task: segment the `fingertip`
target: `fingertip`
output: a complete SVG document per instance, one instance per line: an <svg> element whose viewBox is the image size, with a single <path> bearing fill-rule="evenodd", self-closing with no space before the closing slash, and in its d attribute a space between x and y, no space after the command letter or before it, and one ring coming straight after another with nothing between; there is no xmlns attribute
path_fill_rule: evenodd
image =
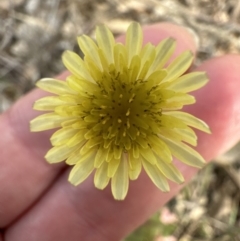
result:
<svg viewBox="0 0 240 241"><path fill-rule="evenodd" d="M149 41L156 45L157 44L163 39L170 37L176 40L177 44L177 49L175 50L179 53L182 52L186 50L190 50L191 52L196 53L197 45L193 34L186 28L175 24L165 22L163 23L157 23L149 26L145 26L144 29L144 36L145 34L144 40L145 42L149 42Z"/></svg>

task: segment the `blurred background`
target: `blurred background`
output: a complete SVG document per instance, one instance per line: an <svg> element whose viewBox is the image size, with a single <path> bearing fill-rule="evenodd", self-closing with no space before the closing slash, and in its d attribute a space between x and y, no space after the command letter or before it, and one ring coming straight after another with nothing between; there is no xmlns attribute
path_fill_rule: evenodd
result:
<svg viewBox="0 0 240 241"><path fill-rule="evenodd" d="M76 42L76 36L83 34L92 36L96 25L103 23L109 27L116 36L124 32L131 21L139 21L142 25L165 21L172 22L189 28L193 33L198 44L198 50L196 62L197 66L203 61L211 57L218 56L228 53L240 53L240 0L234 0L104 0L0 0L0 112L7 110L16 100L33 88L35 83L39 78L53 76L64 70L61 60L61 53L67 49L79 51ZM227 153L219 157L211 164L199 172L198 176L164 207L144 224L131 234L125 241L204 241L240 241L240 146L239 144Z"/></svg>

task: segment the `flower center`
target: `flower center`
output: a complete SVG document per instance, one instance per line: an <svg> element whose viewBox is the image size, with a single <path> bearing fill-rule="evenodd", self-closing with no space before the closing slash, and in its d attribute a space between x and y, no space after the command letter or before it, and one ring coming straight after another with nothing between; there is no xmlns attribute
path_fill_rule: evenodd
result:
<svg viewBox="0 0 240 241"><path fill-rule="evenodd" d="M160 122L161 122L161 112L158 106L161 101L161 95L157 94L157 87L154 82L148 81L148 82L138 79L132 80L129 71L126 71L121 74L115 72L109 73L104 73L102 76L102 80L97 82L98 88L89 94L89 99L91 99L91 103L84 112L90 114L84 118L88 122L92 122L88 128L89 130L85 137L87 139L98 136L103 138L101 143L104 148L119 148L119 152L130 150L135 145L140 145L144 148L148 148L149 144L146 137L157 134Z"/></svg>

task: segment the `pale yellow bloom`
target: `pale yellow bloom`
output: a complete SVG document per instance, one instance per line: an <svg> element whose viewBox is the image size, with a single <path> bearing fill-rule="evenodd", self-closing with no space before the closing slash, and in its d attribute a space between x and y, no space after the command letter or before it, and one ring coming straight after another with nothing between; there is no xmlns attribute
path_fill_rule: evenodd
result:
<svg viewBox="0 0 240 241"><path fill-rule="evenodd" d="M35 102L34 109L49 112L38 117L31 121L31 131L41 131L60 127L51 137L53 148L49 150L45 157L49 163L56 163L66 160L67 164L74 166L70 172L69 180L72 184L77 185L84 181L94 171L94 183L97 188L104 189L111 180L111 187L114 198L120 200L124 199L128 191L129 181L137 179L143 167L156 186L165 192L169 191L169 185L167 179L180 184L185 180L182 175L172 162L173 156L188 165L201 168L205 162L201 155L188 145L196 146L197 138L191 127L210 133L209 128L204 122L189 114L179 110L185 105L189 105L195 103L195 98L187 93L202 87L208 80L204 72L195 72L183 75L193 62L193 54L189 51L185 51L169 64L167 64L175 48L175 41L171 38L165 39L155 47L150 42L142 47L143 34L139 23L132 22L127 31L125 45L115 42L113 35L107 27L103 25L96 28L96 44L90 37L83 35L78 38L78 43L84 55L83 59L73 52L67 50L63 55L63 63L71 74L65 81L48 78L43 79L36 83L38 87L55 95L42 98Z"/></svg>

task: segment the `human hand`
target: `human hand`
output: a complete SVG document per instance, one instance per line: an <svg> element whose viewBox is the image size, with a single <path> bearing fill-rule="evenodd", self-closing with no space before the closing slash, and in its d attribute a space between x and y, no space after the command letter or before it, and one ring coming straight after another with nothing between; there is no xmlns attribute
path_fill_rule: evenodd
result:
<svg viewBox="0 0 240 241"><path fill-rule="evenodd" d="M49 138L53 132L51 131L36 133L29 133L29 121L40 113L32 110L32 105L35 100L46 94L39 90L35 90L21 99L8 111L0 117L0 148L1 152L0 165L0 227L3 231L0 235L0 241L42 241L81 240L85 241L96 240L118 240L125 236L149 217L178 192L183 186L171 183L171 190L168 194L160 192L143 172L137 181L131 182L129 192L124 201L115 201L112 197L110 190L99 191L93 186L92 176L79 186L75 187L68 183L67 178L70 169L63 164L49 165L43 158L50 146ZM210 127L213 135L197 132L199 138L197 151L201 153L206 160L210 160L226 150L240 139L240 97L239 93L240 81L240 72L239 68L240 56L231 55L208 60L196 69L207 72L210 82L203 88L194 92L197 101L194 105L186 107L186 111L205 121ZM144 42L150 42L156 44L163 39L170 36L177 40L177 47L174 57L188 48L196 53L196 47L191 35L183 28L167 23L146 27L144 31ZM177 166L184 175L186 182L190 180L197 170L176 161ZM63 73L57 78L64 79L68 73ZM123 41L124 37L120 37L118 41Z"/></svg>

